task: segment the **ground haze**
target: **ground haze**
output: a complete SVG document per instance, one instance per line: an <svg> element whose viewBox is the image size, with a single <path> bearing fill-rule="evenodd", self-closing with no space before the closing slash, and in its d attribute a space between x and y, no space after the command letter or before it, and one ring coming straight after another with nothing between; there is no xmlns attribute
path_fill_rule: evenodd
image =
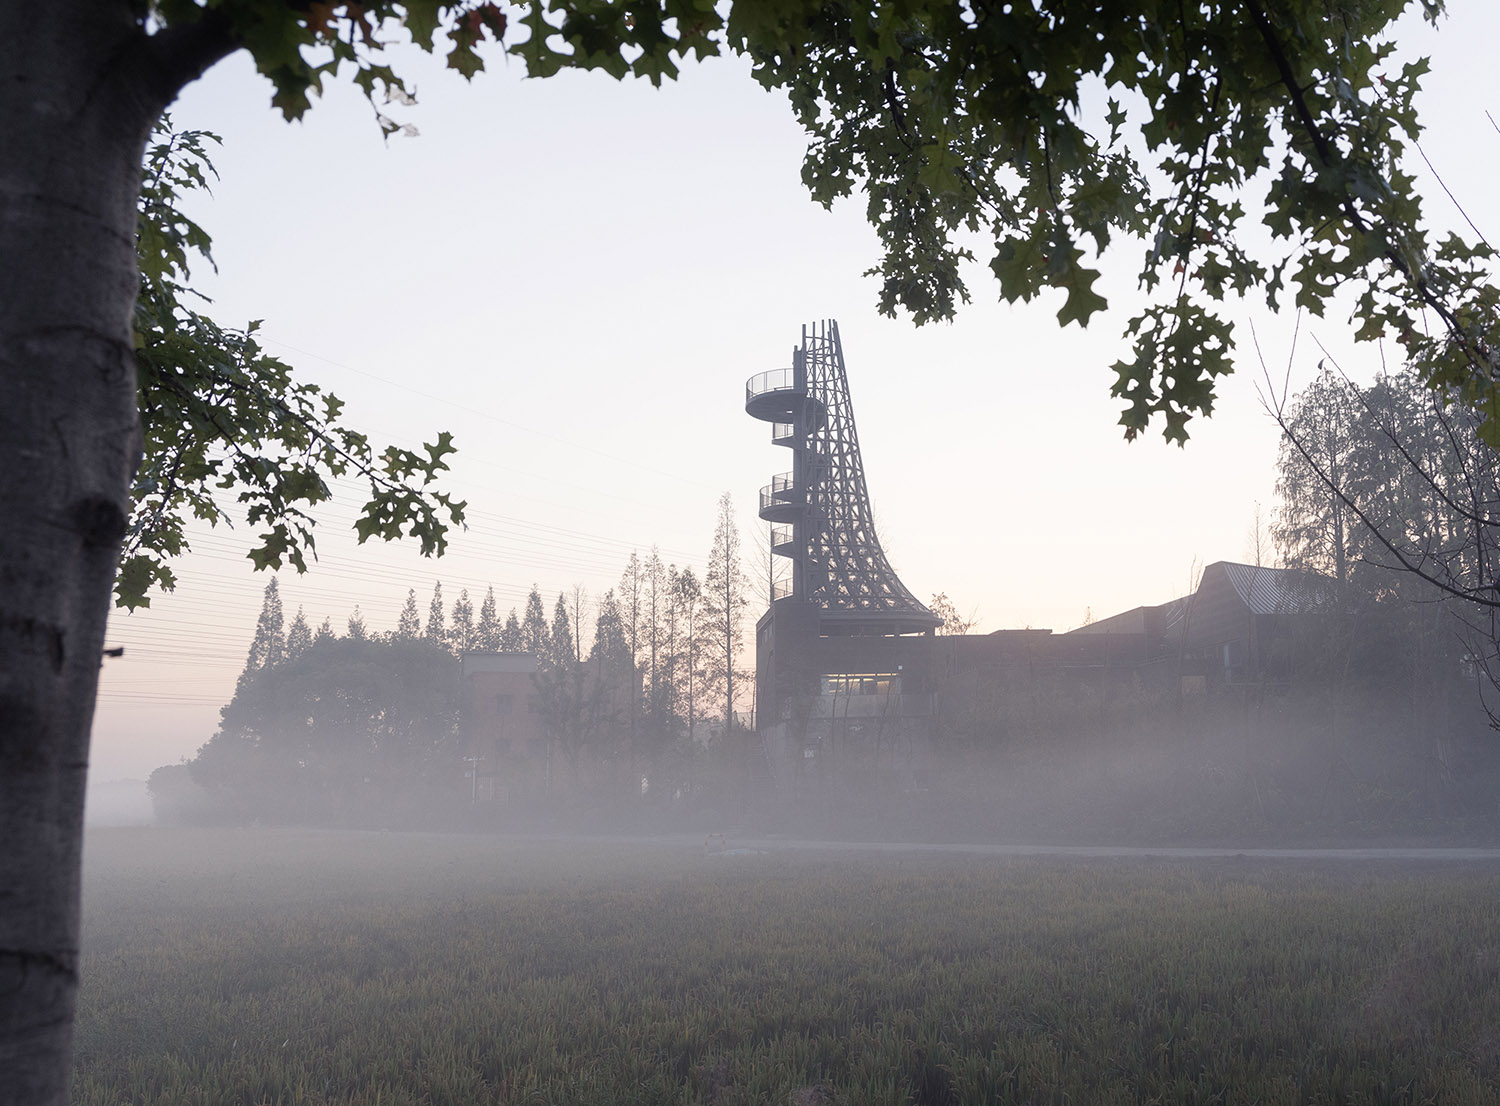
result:
<svg viewBox="0 0 1500 1106"><path fill-rule="evenodd" d="M1389 1101L1496 1102L1500 1067L1500 871L1488 864L1028 857L804 849L680 837L643 842L276 830L106 829L89 839L82 994L73 1093L76 1103L735 1103L1226 1102Z"/></svg>

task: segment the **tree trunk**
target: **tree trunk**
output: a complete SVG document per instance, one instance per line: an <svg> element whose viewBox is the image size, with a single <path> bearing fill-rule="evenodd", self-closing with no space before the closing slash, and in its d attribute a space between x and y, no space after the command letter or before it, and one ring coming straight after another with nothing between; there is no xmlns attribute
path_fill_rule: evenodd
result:
<svg viewBox="0 0 1500 1106"><path fill-rule="evenodd" d="M143 39L126 3L56 1L48 4L0 4L0 37L6 56L0 90L0 420L0 882L0 1082L7 1104L51 1104L65 1101L77 980L82 821L89 738L105 627L140 439L130 321L137 290L135 223L141 161L152 123L166 103L144 78Z"/></svg>

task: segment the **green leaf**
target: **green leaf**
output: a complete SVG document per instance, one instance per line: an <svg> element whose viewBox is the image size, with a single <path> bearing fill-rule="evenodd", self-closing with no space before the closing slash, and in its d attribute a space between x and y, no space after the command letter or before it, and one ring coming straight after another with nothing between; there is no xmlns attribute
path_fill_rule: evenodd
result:
<svg viewBox="0 0 1500 1106"><path fill-rule="evenodd" d="M1097 271L1074 266L1068 276L1060 285L1067 290L1067 299L1057 316L1062 325L1077 321L1081 328L1086 326L1091 315L1108 307L1107 300L1093 291L1092 286L1101 274Z"/></svg>

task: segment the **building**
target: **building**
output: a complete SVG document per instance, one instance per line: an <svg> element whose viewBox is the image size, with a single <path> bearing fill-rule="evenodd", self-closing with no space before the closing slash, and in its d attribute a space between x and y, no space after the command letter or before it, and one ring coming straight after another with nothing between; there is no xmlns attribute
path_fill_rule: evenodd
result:
<svg viewBox="0 0 1500 1106"><path fill-rule="evenodd" d="M1292 675L1304 629L1322 611L1331 609L1336 587L1332 579L1299 571L1221 561L1206 566L1193 593L1157 606L1140 607L1058 635L1063 651L1059 657L1113 655L1118 662L1138 666L1168 662L1185 676L1201 678L1207 686L1286 681Z"/></svg>
<svg viewBox="0 0 1500 1106"><path fill-rule="evenodd" d="M535 657L528 653L465 652L461 659L461 716L469 798L474 801L509 800L542 793L546 783L548 748L533 677L537 669Z"/></svg>
<svg viewBox="0 0 1500 1106"><path fill-rule="evenodd" d="M778 788L799 786L817 778L836 757L844 779L853 774L891 779L910 774L920 744L930 736L933 702L930 675L932 637L940 622L899 580L880 546L868 497L837 323L832 320L804 328L790 366L755 375L746 384L746 412L771 426L771 443L790 451L791 466L760 491L760 517L770 524L770 549L784 563L770 601L756 628L756 723Z"/></svg>

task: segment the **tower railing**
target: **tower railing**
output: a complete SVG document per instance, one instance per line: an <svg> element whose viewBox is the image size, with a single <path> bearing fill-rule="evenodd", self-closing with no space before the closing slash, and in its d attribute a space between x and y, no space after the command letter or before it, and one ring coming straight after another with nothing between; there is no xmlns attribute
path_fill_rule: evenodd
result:
<svg viewBox="0 0 1500 1106"><path fill-rule="evenodd" d="M781 522L790 522L804 509L805 493L794 482L792 473L784 473L774 477L772 483L762 488L760 494L760 517L768 521Z"/></svg>
<svg viewBox="0 0 1500 1106"><path fill-rule="evenodd" d="M746 398L747 402L759 395L775 391L789 391L795 389L795 377L793 368L788 367L763 372L750 377L746 384Z"/></svg>

